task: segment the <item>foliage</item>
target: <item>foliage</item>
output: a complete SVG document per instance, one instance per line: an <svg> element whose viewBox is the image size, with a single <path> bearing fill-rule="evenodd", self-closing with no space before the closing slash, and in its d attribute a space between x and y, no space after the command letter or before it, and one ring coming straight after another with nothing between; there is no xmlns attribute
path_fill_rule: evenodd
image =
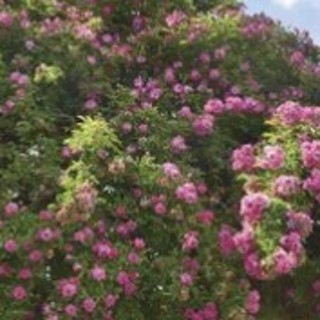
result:
<svg viewBox="0 0 320 320"><path fill-rule="evenodd" d="M319 105L319 49L304 32L290 32L264 14L249 16L240 2L235 0L140 0L76 1L0 0L0 287L0 319L99 319L110 320L175 319L198 320L271 318L267 310L274 310L271 319L283 318L284 313L293 310L303 320L318 317L319 273L319 228L317 224L319 193L319 108L310 106Z"/></svg>

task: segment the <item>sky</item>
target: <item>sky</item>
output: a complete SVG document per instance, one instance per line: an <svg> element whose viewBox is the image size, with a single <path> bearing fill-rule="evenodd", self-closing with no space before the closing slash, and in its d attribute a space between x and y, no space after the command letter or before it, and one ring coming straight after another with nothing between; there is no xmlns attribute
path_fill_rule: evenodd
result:
<svg viewBox="0 0 320 320"><path fill-rule="evenodd" d="M320 0L245 0L249 12L254 13L263 11L268 15L280 21L285 25L292 28L296 27L300 29L309 31L311 36L316 44L320 44Z"/></svg>

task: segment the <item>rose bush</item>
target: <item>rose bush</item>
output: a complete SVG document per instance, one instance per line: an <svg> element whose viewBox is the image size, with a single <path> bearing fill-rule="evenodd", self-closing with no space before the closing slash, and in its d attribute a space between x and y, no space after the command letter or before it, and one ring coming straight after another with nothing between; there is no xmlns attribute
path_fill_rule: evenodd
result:
<svg viewBox="0 0 320 320"><path fill-rule="evenodd" d="M76 1L0 0L0 275L0 319L134 319L178 319L201 320L232 319L284 319L287 310L299 319L316 319L319 311L319 253L318 206L320 190L319 121L319 89L320 80L319 49L305 32L290 32L264 14L249 16L240 2L234 0L116 1Z"/></svg>

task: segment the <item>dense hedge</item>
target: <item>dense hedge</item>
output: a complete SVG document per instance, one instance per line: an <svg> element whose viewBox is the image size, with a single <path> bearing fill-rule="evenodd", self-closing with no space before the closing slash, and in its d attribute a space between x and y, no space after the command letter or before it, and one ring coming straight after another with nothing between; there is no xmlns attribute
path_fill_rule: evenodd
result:
<svg viewBox="0 0 320 320"><path fill-rule="evenodd" d="M67 0L0 0L0 319L105 319L133 320L300 319L316 319L320 310L318 299L320 292L318 204L320 197L320 110L315 105L320 103L320 78L319 49L305 32L290 32L264 14L248 16L242 4L234 0Z"/></svg>

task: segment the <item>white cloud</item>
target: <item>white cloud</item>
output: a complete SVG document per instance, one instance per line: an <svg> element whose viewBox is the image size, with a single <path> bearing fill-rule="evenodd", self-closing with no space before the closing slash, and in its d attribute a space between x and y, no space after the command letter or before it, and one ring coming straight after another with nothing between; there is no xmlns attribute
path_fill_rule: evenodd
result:
<svg viewBox="0 0 320 320"><path fill-rule="evenodd" d="M271 0L275 3L287 9L290 9L294 7L299 1L300 0Z"/></svg>

